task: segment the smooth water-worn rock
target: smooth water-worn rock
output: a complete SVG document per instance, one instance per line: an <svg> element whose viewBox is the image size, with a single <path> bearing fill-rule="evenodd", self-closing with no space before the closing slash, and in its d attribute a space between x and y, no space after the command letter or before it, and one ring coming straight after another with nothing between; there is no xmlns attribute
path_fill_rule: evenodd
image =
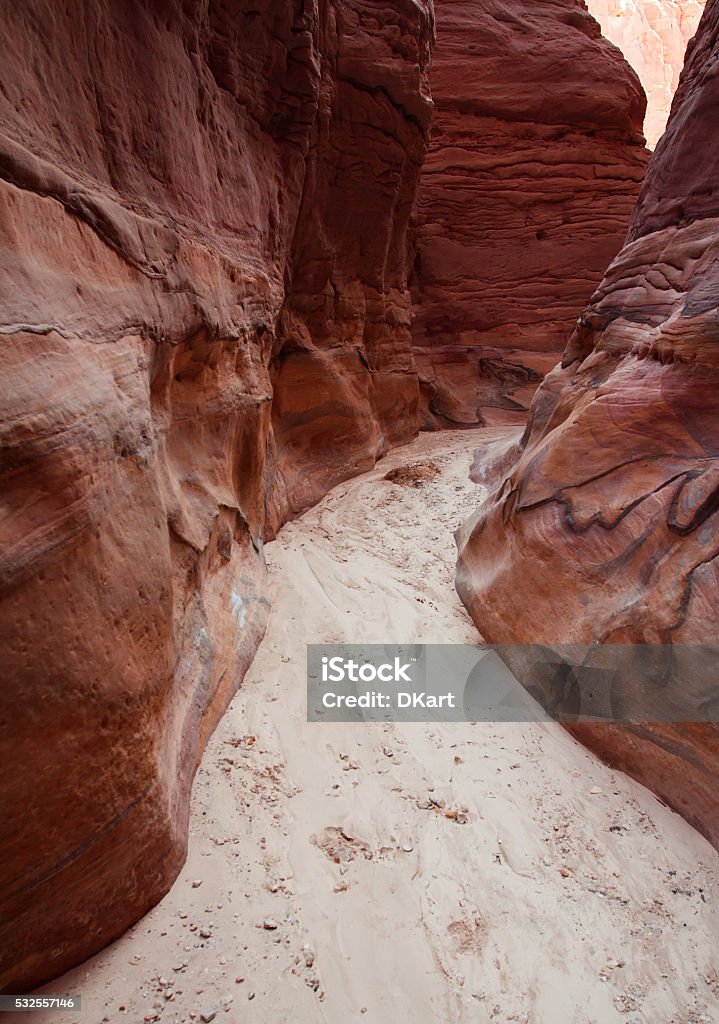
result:
<svg viewBox="0 0 719 1024"><path fill-rule="evenodd" d="M416 432L417 380L410 351L406 229L432 112L426 76L434 23L428 2L333 0L141 4L117 0L70 5L34 0L3 6L1 18L0 173L2 524L0 587L3 661L0 880L0 988L18 992L67 969L118 935L166 892L185 857L189 787L203 745L244 674L266 625L262 540L331 486Z"/></svg>
<svg viewBox="0 0 719 1024"><path fill-rule="evenodd" d="M435 109L430 150L422 174L414 213L415 262L412 283L415 355L422 383L422 424L427 428L496 422L524 416L540 379L557 362L574 322L622 245L648 159L641 132L646 102L638 79L616 48L601 37L600 30L581 0L485 0L436 0L437 42L433 55L431 81Z"/></svg>
<svg viewBox="0 0 719 1024"><path fill-rule="evenodd" d="M497 470L477 464L475 474L491 484L488 500L461 532L458 590L482 633L492 642L577 642L686 644L716 641L719 620L719 192L714 122L719 96L719 1L710 0L688 56L668 127L653 156L625 248L611 266L569 341L562 361L537 392L526 434L512 457L505 452ZM716 726L679 724L632 727L583 726L577 733L598 751L645 782L719 845L719 731Z"/></svg>
<svg viewBox="0 0 719 1024"><path fill-rule="evenodd" d="M672 101L683 65L687 45L694 34L705 6L705 0L585 0L590 11L599 22L603 34L617 46L638 74L647 95L647 112L644 124L644 131L649 148L654 149L666 126Z"/></svg>

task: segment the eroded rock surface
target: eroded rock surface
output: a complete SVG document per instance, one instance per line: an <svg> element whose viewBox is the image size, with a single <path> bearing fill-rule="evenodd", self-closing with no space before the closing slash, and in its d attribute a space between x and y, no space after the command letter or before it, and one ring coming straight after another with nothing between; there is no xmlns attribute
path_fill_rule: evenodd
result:
<svg viewBox="0 0 719 1024"><path fill-rule="evenodd" d="M649 148L654 149L666 126L672 101L683 65L687 45L694 34L705 6L705 0L586 0L589 10L601 25L602 33L618 47L638 74L647 95L647 112L644 124L644 131Z"/></svg>
<svg viewBox="0 0 719 1024"><path fill-rule="evenodd" d="M19 992L73 965L113 939L165 893L184 858L190 780L206 739L237 687L266 626L262 539L342 478L416 432L417 379L411 361L405 234L431 116L426 75L434 24L428 2L353 0L128 3L124 0L70 5L36 0L3 7L0 43L4 85L0 101L0 195L2 234L2 557L0 583L3 658L0 889L0 988Z"/></svg>
<svg viewBox="0 0 719 1024"><path fill-rule="evenodd" d="M719 193L713 124L719 98L719 2L710 0L688 55L669 125L653 157L625 248L611 266L570 340L561 365L550 374L534 399L530 422L514 461L494 476L490 467L477 465L474 472L493 482L489 499L463 531L457 585L477 625L488 640L498 642L700 643L716 641L719 534ZM628 727L583 726L577 733L602 754L649 785L717 844L719 840L719 732L715 726L677 724Z"/></svg>
<svg viewBox="0 0 719 1024"><path fill-rule="evenodd" d="M415 263L412 285L416 361L422 382L422 424L427 428L496 422L524 416L538 383L559 357L574 322L622 244L647 163L641 132L645 101L639 81L615 47L606 41L581 0L532 0L531 4L507 0L436 0L437 40L430 77L435 108L430 149L420 182L415 209Z"/></svg>

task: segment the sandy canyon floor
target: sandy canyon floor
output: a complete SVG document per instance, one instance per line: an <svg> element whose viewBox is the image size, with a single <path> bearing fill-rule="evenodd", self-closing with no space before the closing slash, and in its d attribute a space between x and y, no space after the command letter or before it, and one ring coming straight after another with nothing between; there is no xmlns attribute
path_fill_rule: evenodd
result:
<svg viewBox="0 0 719 1024"><path fill-rule="evenodd" d="M249 675L209 744L195 783L188 862L169 895L118 943L44 990L82 995L80 1022L309 1022L524 1022L528 1024L690 1024L719 1021L719 857L701 837L643 788L601 764L556 725L336 725L306 723L305 648L306 642L476 642L477 634L454 592L454 529L477 504L478 490L466 477L473 447L500 437L501 430L427 435L384 459L374 470L341 486L267 547L273 609L269 629ZM427 462L439 468L439 475L411 470L389 483L386 472Z"/></svg>

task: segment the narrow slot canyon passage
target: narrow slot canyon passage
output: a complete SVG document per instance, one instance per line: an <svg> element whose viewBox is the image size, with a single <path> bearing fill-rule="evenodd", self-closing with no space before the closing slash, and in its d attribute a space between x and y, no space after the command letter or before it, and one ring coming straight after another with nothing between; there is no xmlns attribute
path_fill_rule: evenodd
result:
<svg viewBox="0 0 719 1024"><path fill-rule="evenodd" d="M371 471L342 484L266 546L272 608L269 629L247 677L208 745L194 784L188 861L168 896L120 940L46 989L83 992L83 1021L152 1021L163 1005L162 1020L376 1022L456 1021L585 1024L608 1021L701 1024L719 1008L719 915L710 895L719 881L718 855L701 836L644 788L602 764L557 725L401 725L319 724L306 722L305 644L312 641L475 643L478 635L454 592L454 531L477 501L478 489L467 477L474 447L506 438L506 428L429 434L391 453ZM394 468L401 483L383 479Z"/></svg>
<svg viewBox="0 0 719 1024"><path fill-rule="evenodd" d="M26 1024L719 1024L719 602L719 181L715 130L719 96L719 0L220 0L65 4L28 0L0 12L0 265L0 491L0 723L0 1008ZM481 693L496 722L314 722L307 645L447 645L458 662L484 638L521 648L523 701L548 686L552 710L601 708L564 728L557 722L504 722L494 677ZM456 681L426 661L412 683L436 695ZM458 675L465 717L482 717L467 696L482 672Z"/></svg>

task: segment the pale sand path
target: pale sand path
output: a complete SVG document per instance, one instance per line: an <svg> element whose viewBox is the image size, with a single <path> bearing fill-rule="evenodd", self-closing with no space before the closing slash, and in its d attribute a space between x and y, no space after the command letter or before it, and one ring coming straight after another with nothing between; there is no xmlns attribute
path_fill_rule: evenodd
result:
<svg viewBox="0 0 719 1024"><path fill-rule="evenodd" d="M477 636L454 591L454 528L477 504L477 488L466 479L472 448L502 431L431 434L392 454L373 471L341 486L267 547L273 608L269 631L246 681L209 744L195 785L188 864L169 895L122 940L46 991L79 991L86 1003L80 1021L143 1021L156 1012L164 1024L185 1022L215 1011L218 1024L445 1022L552 1024L692 1024L719 1020L719 857L702 838L640 786L603 766L556 725L324 725L305 722L305 643L313 641L476 642ZM431 458L442 467L441 477L420 487L394 485L381 479L390 468ZM429 798L467 811L467 824L458 824L433 807ZM267 918L277 929L257 928Z"/></svg>

